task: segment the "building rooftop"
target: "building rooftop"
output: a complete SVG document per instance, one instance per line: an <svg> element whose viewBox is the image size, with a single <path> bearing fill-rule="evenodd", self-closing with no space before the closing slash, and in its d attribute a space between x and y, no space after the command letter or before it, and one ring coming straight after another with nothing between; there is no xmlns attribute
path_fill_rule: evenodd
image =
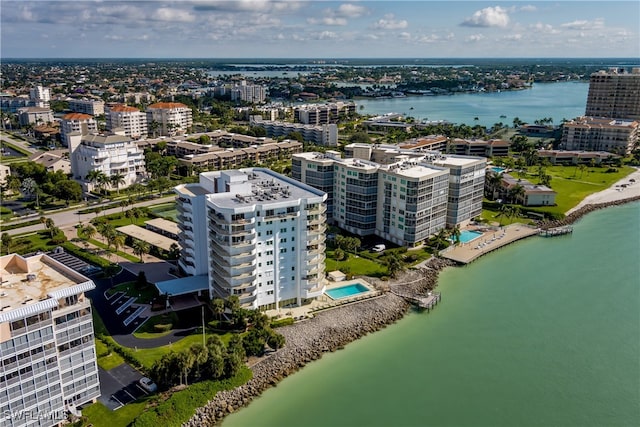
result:
<svg viewBox="0 0 640 427"><path fill-rule="evenodd" d="M149 220L145 222L145 225L149 225L158 229L177 235L180 231L177 223L163 218L154 218L156 219Z"/></svg>
<svg viewBox="0 0 640 427"><path fill-rule="evenodd" d="M171 109L184 108L188 108L185 104L173 102L159 102L161 103L156 103L152 104L147 107L149 109Z"/></svg>
<svg viewBox="0 0 640 427"><path fill-rule="evenodd" d="M486 159L478 157L455 156L447 155L443 155L438 158L430 161L435 165L446 167L455 166L469 166L475 163L481 161L485 163Z"/></svg>
<svg viewBox="0 0 640 427"><path fill-rule="evenodd" d="M205 195L211 193L203 187L198 184L177 185L174 189L180 195L184 195L190 197Z"/></svg>
<svg viewBox="0 0 640 427"><path fill-rule="evenodd" d="M65 120L86 120L93 119L93 116L87 114L81 113L70 113L63 116L64 121Z"/></svg>
<svg viewBox="0 0 640 427"><path fill-rule="evenodd" d="M42 308L57 306L57 299L96 288L93 282L88 278L67 267L45 254L36 255L26 258L17 254L11 254L0 257L0 322L11 320L31 312L30 308L34 308L38 313ZM42 306L39 311L37 306Z"/></svg>
<svg viewBox="0 0 640 427"><path fill-rule="evenodd" d="M154 246L170 252L172 244L179 244L176 240L172 239L160 234L146 229L133 224L128 225L116 228L117 231L136 239L142 240Z"/></svg>
<svg viewBox="0 0 640 427"><path fill-rule="evenodd" d="M111 108L110 106L109 111L114 112L141 112L138 108L130 106L124 105L117 105L112 107Z"/></svg>
<svg viewBox="0 0 640 427"><path fill-rule="evenodd" d="M287 177L276 173L268 169L260 168L246 168L248 169L230 170L221 171L224 173L234 177L239 177L243 176L250 185L251 191L242 193L227 192L221 193L213 193L208 196L208 201L222 208L236 208L245 205L257 204L259 205L290 201L294 201L298 199L317 197L326 198L326 193Z"/></svg>

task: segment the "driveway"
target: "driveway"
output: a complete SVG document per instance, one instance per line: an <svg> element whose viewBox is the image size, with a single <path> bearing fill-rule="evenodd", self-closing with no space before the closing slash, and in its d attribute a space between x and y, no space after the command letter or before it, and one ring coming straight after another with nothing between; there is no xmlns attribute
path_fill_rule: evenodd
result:
<svg viewBox="0 0 640 427"><path fill-rule="evenodd" d="M156 258L155 258L150 262L139 263L127 262L120 262L121 267L122 267L136 276L138 275L140 271L144 271L147 282L154 284L163 281L175 279L177 278L168 271L176 267L172 264Z"/></svg>
<svg viewBox="0 0 640 427"><path fill-rule="evenodd" d="M101 396L97 399L111 410L115 410L144 396L148 393L138 385L138 380L144 376L125 362L121 365L106 371L99 367L99 376L101 391Z"/></svg>

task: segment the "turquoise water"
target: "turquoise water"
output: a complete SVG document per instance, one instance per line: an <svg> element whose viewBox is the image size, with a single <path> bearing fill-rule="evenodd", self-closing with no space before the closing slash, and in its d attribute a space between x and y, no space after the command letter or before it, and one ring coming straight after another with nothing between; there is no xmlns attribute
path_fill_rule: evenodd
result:
<svg viewBox="0 0 640 427"><path fill-rule="evenodd" d="M466 267L449 269L441 275L438 290L442 292L442 302L430 313L412 313L394 325L346 346L344 350L328 354L266 392L249 406L226 419L223 426L306 426L310 427L393 426L636 426L640 417L640 270L640 202L594 212L576 223L572 235L544 239L534 237L491 253Z"/></svg>
<svg viewBox="0 0 640 427"><path fill-rule="evenodd" d="M460 234L460 242L463 243L467 243L471 241L476 239L482 235L483 234L475 231L467 230L462 230Z"/></svg>
<svg viewBox="0 0 640 427"><path fill-rule="evenodd" d="M498 167L492 167L491 169L494 173L498 174L503 172L507 169L504 168Z"/></svg>
<svg viewBox="0 0 640 427"><path fill-rule="evenodd" d="M334 300L352 296L369 291L369 289L361 284L357 283L355 284L327 290L324 292Z"/></svg>
<svg viewBox="0 0 640 427"><path fill-rule="evenodd" d="M446 96L410 96L402 98L380 99L360 99L356 100L357 110L360 114L383 114L391 112L399 113L416 118L419 121L427 119L432 121L443 120L455 123L464 123L471 126L479 124L487 127L499 122L512 127L515 116L525 122L532 123L538 119L551 117L557 125L565 118L570 119L584 114L589 83L581 82L559 82L557 83L535 83L532 88L523 90L486 93L461 94Z"/></svg>

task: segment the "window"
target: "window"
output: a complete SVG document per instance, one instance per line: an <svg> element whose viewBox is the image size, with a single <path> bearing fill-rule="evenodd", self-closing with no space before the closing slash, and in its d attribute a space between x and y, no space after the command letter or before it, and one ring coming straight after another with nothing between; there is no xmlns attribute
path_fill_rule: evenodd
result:
<svg viewBox="0 0 640 427"><path fill-rule="evenodd" d="M280 241L280 243L286 243L287 239L285 238L281 238Z"/></svg>
<svg viewBox="0 0 640 427"><path fill-rule="evenodd" d="M268 261L267 260L266 265L270 266L268 265L273 265L273 261L271 260L272 261Z"/></svg>
<svg viewBox="0 0 640 427"><path fill-rule="evenodd" d="M282 233L286 233L287 231L287 229L285 228L281 228L280 231Z"/></svg>
<svg viewBox="0 0 640 427"><path fill-rule="evenodd" d="M266 233L266 235L273 235L273 230L267 230Z"/></svg>
<svg viewBox="0 0 640 427"><path fill-rule="evenodd" d="M273 295L274 293L274 291L272 290L268 291L267 290L267 295Z"/></svg>
<svg viewBox="0 0 640 427"><path fill-rule="evenodd" d="M287 251L287 249L285 248L281 248L280 251L281 255L282 253L286 253Z"/></svg>

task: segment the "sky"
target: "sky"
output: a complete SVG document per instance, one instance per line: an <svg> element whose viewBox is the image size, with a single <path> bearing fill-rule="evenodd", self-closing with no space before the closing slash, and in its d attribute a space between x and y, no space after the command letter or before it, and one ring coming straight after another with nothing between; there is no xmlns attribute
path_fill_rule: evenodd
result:
<svg viewBox="0 0 640 427"><path fill-rule="evenodd" d="M293 0L179 1L57 1L22 1L0 0L0 58L427 58L566 57L589 58L612 57L640 57L640 2L636 1L349 1L342 2Z"/></svg>

